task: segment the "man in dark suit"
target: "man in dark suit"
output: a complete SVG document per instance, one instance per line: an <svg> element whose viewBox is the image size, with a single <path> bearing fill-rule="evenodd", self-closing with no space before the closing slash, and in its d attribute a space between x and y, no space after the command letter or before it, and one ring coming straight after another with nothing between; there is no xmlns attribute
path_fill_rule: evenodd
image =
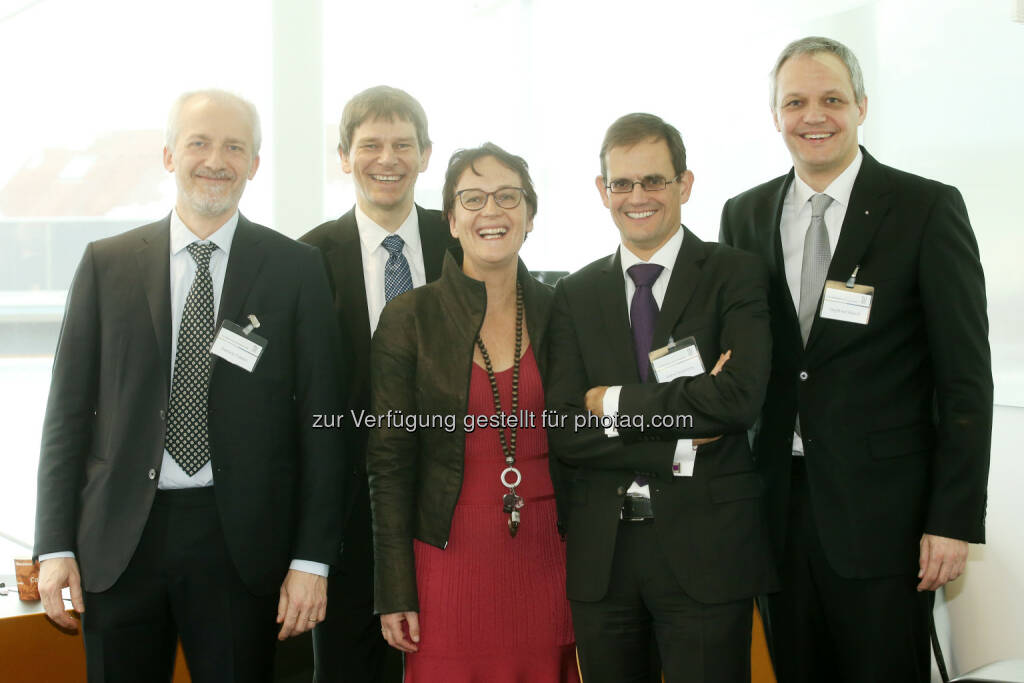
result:
<svg viewBox="0 0 1024 683"><path fill-rule="evenodd" d="M934 590L963 573L969 542L983 542L993 397L984 282L977 244L957 189L884 166L858 146L857 129L868 111L862 75L854 53L834 40L812 37L792 42L781 54L772 73L772 114L794 161L791 172L727 201L722 216L721 241L758 254L770 271L773 344L772 376L753 453L767 484L767 511L783 589L761 601L778 681L929 681L928 625Z"/></svg>
<svg viewBox="0 0 1024 683"><path fill-rule="evenodd" d="M776 586L761 512L762 481L753 468L746 433L760 410L769 371L770 339L765 270L755 259L736 250L703 242L680 224L680 206L688 200L693 181L678 130L654 115L632 114L622 117L608 129L600 155L602 172L595 183L621 234L619 251L558 282L551 324L551 378L547 388L548 406L566 420L563 428L549 430L553 453L573 468L568 484L568 584L583 680L590 682L657 679L649 667L648 651L655 640L667 681L749 681L752 597ZM597 422L618 413L617 431ZM729 350L733 360L715 364Z"/></svg>
<svg viewBox="0 0 1024 683"><path fill-rule="evenodd" d="M272 678L274 640L306 631L325 616L327 566L335 561L341 541L340 499L347 467L339 432L313 428L316 414L341 412L337 364L340 333L328 309L330 292L319 252L245 219L236 209L245 185L259 167L260 122L252 104L222 91L201 91L180 96L170 114L163 162L179 186L175 208L164 220L88 245L72 285L55 358L40 455L35 550L40 559L40 591L48 616L61 627L75 628L61 601L60 588L69 586L74 608L82 614L89 681L169 681L179 636L193 681L266 681Z"/></svg>
<svg viewBox="0 0 1024 683"><path fill-rule="evenodd" d="M426 170L431 151L426 116L419 102L402 90L379 85L357 95L346 104L339 127L339 154L343 170L352 176L357 194L356 206L340 218L320 225L299 239L321 249L332 282L334 309L346 343L340 359L342 371L351 377L350 412L370 411L369 361L371 337L384 306L393 296L439 278L445 249L454 242L438 211L424 209L414 204L414 188L419 173ZM315 679L318 683L400 681L402 673L401 654L387 645L373 610L373 550L365 455L368 431L356 428L348 415L344 430L352 460L352 492L347 498L345 544L339 571L331 574L328 595L335 595L325 621L314 629Z"/></svg>

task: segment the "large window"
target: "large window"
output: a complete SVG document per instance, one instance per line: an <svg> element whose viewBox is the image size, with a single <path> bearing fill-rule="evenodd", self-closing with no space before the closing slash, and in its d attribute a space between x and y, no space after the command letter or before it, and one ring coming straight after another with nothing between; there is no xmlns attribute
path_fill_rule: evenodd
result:
<svg viewBox="0 0 1024 683"><path fill-rule="evenodd" d="M221 1L181 0L155 2L50 0L6 0L0 3L0 85L4 97L0 129L0 326L0 426L3 472L0 476L0 573L12 572L11 557L30 557L33 537L36 471L42 422L54 349L68 287L86 243L157 219L169 212L175 197L174 179L162 167L163 126L170 103L180 91L213 86L234 90L251 99L270 120L271 56L265 48L271 36L270 0ZM272 204L270 163L263 167L243 198L243 211L259 221L268 221ZM273 138L272 120L264 132L264 145L269 149Z"/></svg>

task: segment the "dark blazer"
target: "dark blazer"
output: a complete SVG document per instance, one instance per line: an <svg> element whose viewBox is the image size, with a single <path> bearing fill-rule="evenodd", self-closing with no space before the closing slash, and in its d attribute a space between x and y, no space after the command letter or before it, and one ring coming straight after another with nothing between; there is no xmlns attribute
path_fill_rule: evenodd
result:
<svg viewBox="0 0 1024 683"><path fill-rule="evenodd" d="M377 428L371 433L367 458L373 515L375 563L375 611L379 614L419 610L412 539L443 548L447 545L451 522L462 484L466 435L463 425L468 406L475 340L487 310L485 284L467 276L461 270L461 250L456 248L446 257L442 279L394 299L385 310L373 339L373 412L384 415L393 410L405 415L455 416L455 430L424 428L412 432L399 428ZM534 279L520 260L517 274L523 289L526 328L542 379L546 376L548 339L546 335L551 306L552 288ZM552 481L558 497L560 481L558 463L550 462Z"/></svg>
<svg viewBox="0 0 1024 683"><path fill-rule="evenodd" d="M725 349L734 353L720 375L680 378L668 383L639 383L619 253L595 262L558 282L551 322L548 407L567 415L566 428L548 431L553 453L575 470L568 476L568 595L573 600L599 601L607 592L623 495L637 473L649 474L658 538L684 592L704 604L732 601L774 589L776 581L761 513L762 480L753 467L746 434L762 405L769 369L770 344L766 273L757 260L736 250L705 243L687 229L654 330L653 348L694 335L705 367L710 370ZM574 429L574 419L585 411L584 394L591 386L622 385L619 407L622 415L643 416L648 425L653 415L691 415L691 429L620 429L621 438L607 438L601 428ZM671 467L677 439L721 435L722 439L699 447L692 477L672 477Z"/></svg>
<svg viewBox="0 0 1024 683"><path fill-rule="evenodd" d="M298 239L320 249L326 265L333 295L333 306L343 338L343 359L341 371L349 376L350 396L349 407L357 412L370 408L370 345L371 335L358 229L354 208L338 219L323 223ZM446 249L456 243L439 211L417 207L421 246L427 284L440 277ZM351 438L350 448L351 460L357 476L365 477L365 450L368 433L365 429L344 429L345 433Z"/></svg>
<svg viewBox="0 0 1024 683"><path fill-rule="evenodd" d="M772 375L754 450L758 468L768 484L767 507L775 548L781 550L784 542L793 428L799 410L812 505L825 553L834 570L851 579L917 572L920 535L924 532L975 542L983 542L993 398L984 279L977 246L962 198L955 188L883 166L865 151L828 274L830 280L846 281L858 265L857 283L876 287L868 325L816 318L804 350L795 306L786 280L779 229L784 197L793 177L793 171L729 200L722 211L721 241L757 254L770 271L773 348Z"/></svg>
<svg viewBox="0 0 1024 683"><path fill-rule="evenodd" d="M329 290L318 251L240 217L232 243L217 318L245 324L248 313L256 314L269 345L252 373L215 357L209 388L209 434L217 505L228 551L245 585L256 594L277 592L292 558L333 564L341 542L341 518L338 512L346 460L338 431L312 428L315 414L340 412L337 363L339 335L330 311ZM154 499L163 455L171 363L169 216L161 221L88 245L72 284L56 354L42 437L34 553L75 550L86 591L103 592L117 580L134 553Z"/></svg>

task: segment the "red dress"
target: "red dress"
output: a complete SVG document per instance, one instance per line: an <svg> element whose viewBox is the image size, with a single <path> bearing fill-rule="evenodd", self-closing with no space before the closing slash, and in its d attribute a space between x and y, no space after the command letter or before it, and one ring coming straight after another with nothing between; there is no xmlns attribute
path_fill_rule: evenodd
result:
<svg viewBox="0 0 1024 683"><path fill-rule="evenodd" d="M534 428L518 428L516 466L523 474L518 493L525 498L520 528L515 538L510 537L501 501L506 490L498 481L505 464L496 428L477 429L466 434L463 482L452 521L449 542L444 550L414 540L421 635L418 653L406 654L405 683L561 683L578 681L573 631L565 587L565 548L556 529L557 515L548 464L546 431L541 427L541 413L544 408L543 390L532 348L521 358L519 408L537 416ZM468 415L495 415L492 393L486 371L474 363L470 383ZM503 410L511 411L512 368L496 375Z"/></svg>

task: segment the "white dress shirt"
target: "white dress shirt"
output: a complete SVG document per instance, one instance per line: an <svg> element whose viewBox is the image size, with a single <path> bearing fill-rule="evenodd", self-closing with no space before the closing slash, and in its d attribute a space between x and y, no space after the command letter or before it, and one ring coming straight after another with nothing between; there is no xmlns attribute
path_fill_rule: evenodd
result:
<svg viewBox="0 0 1024 683"><path fill-rule="evenodd" d="M630 267L639 263L649 263L661 265L663 269L651 287L653 296L660 310L666 294L672 271L683 242L684 232L682 228L645 262L628 249L620 246L619 251L622 270L625 283L625 294L627 305L627 311L631 311L632 299L636 289L635 284L627 272ZM691 439L679 439L676 444L674 462L680 465L682 474L692 473L694 457ZM602 408L604 415L614 415L618 413L619 399L622 386L612 386L607 389L604 395ZM611 437L618 436L617 430L610 429L605 432ZM648 487L638 487L644 490Z"/></svg>
<svg viewBox="0 0 1024 683"><path fill-rule="evenodd" d="M780 221L781 243L787 282L795 309L799 310L802 265L805 235L811 220L811 198L816 192L796 173L785 197ZM824 218L829 241L830 253L834 254L848 206L853 187L864 157L859 148L856 157L850 164L823 192L833 200L826 209ZM803 447L801 437L794 432L792 449L794 454L803 454Z"/></svg>
<svg viewBox="0 0 1024 683"><path fill-rule="evenodd" d="M361 210L357 204L355 208L355 215L360 241L361 255L371 334L375 331L382 311L385 305L384 272L389 253L382 245L383 240L391 234L399 235L405 241L402 253L408 261L413 287L419 287L427 283L418 222L418 213L414 205L408 216L394 233L388 231L375 222Z"/></svg>

